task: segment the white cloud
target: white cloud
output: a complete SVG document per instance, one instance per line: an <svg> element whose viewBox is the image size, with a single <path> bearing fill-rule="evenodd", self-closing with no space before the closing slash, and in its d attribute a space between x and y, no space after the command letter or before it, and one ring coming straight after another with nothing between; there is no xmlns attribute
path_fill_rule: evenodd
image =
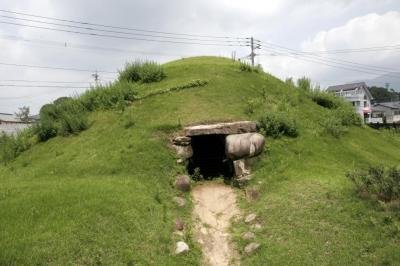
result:
<svg viewBox="0 0 400 266"><path fill-rule="evenodd" d="M395 11L391 11L380 15L373 13L353 18L341 26L319 32L312 38L304 41L301 45L301 51L317 51L360 48L393 45L400 44L400 12ZM366 66L345 64L345 62L339 62L342 67L351 68L372 73L363 73L351 71L347 69L334 68L330 66L308 62L306 61L321 61L320 57L311 56L305 57L301 60L288 57L278 57L269 59L265 64L271 69L275 69L275 73L282 77L289 76L293 76L297 77L305 75L310 77L323 85L369 79L384 73L384 71L378 71L370 69L365 69ZM329 55L324 55L325 64L338 65L326 60L344 60L377 67L384 67L386 71L391 71L388 69L399 69L400 53L393 51L379 51L381 52L339 54Z"/></svg>

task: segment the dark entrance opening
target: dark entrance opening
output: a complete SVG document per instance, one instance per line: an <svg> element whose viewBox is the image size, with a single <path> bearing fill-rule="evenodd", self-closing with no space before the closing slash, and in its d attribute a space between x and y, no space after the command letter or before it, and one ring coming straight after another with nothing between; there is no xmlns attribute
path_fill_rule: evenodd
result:
<svg viewBox="0 0 400 266"><path fill-rule="evenodd" d="M189 174L193 174L196 168L200 168L200 174L206 179L210 179L214 177L222 176L226 178L231 178L233 175L233 165L231 160L226 157L225 152L225 135L202 135L198 136L191 136L191 143L193 150L193 155L189 162L188 169Z"/></svg>

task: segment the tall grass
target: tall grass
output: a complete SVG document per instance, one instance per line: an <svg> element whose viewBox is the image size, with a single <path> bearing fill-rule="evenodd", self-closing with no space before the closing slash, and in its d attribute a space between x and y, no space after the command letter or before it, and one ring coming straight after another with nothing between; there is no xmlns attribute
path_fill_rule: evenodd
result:
<svg viewBox="0 0 400 266"><path fill-rule="evenodd" d="M7 163L15 159L18 155L27 150L37 142L37 138L33 132L32 128L28 128L16 135L11 135L9 136L5 134L0 134L0 163Z"/></svg>
<svg viewBox="0 0 400 266"><path fill-rule="evenodd" d="M137 60L132 63L127 63L124 69L119 72L119 81L138 82L148 83L161 81L162 79L166 77L163 67L159 64L155 62L151 61L145 61Z"/></svg>

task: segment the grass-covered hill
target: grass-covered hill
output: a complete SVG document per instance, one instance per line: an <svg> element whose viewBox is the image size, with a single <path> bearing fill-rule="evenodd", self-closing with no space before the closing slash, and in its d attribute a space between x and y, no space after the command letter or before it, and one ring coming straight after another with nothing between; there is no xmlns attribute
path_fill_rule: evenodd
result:
<svg viewBox="0 0 400 266"><path fill-rule="evenodd" d="M172 199L179 194L173 187L174 176L186 170L177 164L175 154L169 147L169 137L182 126L205 121L257 119L268 113L287 115L297 130L297 137L266 137L266 148L261 158L253 167L254 174L249 186L258 190L261 196L255 201L246 201L244 190L237 190L242 213L255 212L263 226L255 230L257 242L261 243L260 249L251 256L242 256L242 265L400 265L400 224L398 211L388 209L377 201L370 198L359 198L345 175L347 171L372 164L398 165L400 161L400 136L387 131L377 131L364 126L337 126L334 110L318 105L302 90L259 71L241 71L239 64L223 58L200 57L179 60L164 65L166 78L158 82L136 85L140 97L173 88L181 88L195 80L208 81L207 85L177 90L137 100L124 110L95 111L90 113L88 129L76 135L65 137L59 136L34 145L11 162L0 166L0 265L196 265L200 263L201 253L188 230L184 238L191 248L189 253L177 256L173 255L176 240L173 235L174 219L181 216L190 229L191 206L179 209ZM239 254L247 243L239 237L246 227L240 221L231 227Z"/></svg>

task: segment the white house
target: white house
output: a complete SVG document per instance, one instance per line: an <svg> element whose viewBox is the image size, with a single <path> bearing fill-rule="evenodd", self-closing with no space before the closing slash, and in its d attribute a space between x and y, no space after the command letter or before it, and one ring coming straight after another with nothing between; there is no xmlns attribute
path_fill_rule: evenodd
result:
<svg viewBox="0 0 400 266"><path fill-rule="evenodd" d="M361 83L356 83L340 85L332 86L328 87L326 91L334 93L337 95L352 103L355 108L356 112L362 117L365 123L370 123L371 121L372 108L371 107L371 101L373 98L367 86L364 82L359 82Z"/></svg>
<svg viewBox="0 0 400 266"><path fill-rule="evenodd" d="M24 122L22 121L17 117L13 114L4 113L0 113L0 134L4 133L7 135L11 135L17 133L22 130L32 125L32 122Z"/></svg>

